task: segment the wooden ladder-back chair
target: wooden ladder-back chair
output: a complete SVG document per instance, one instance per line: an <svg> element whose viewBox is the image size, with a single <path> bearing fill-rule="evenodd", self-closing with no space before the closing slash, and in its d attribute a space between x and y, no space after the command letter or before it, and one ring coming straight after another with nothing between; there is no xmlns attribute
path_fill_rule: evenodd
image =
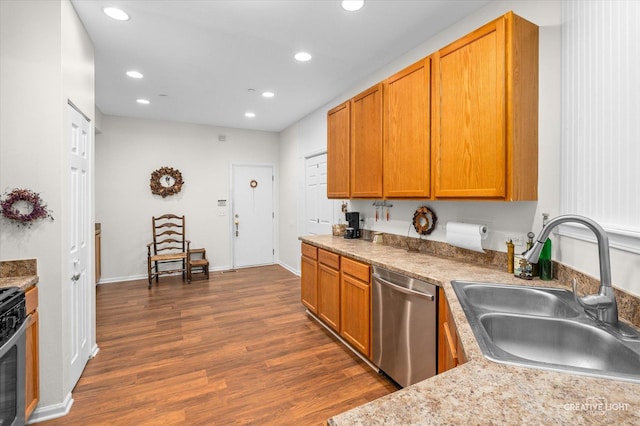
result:
<svg viewBox="0 0 640 426"><path fill-rule="evenodd" d="M153 278L158 282L159 275L181 273L184 281L187 270L187 254L189 250L190 241L185 238L185 217L171 214L167 214L157 217L152 217L153 242L147 244L148 256L148 273L149 287L151 289ZM161 266L169 264L169 267L161 268Z"/></svg>

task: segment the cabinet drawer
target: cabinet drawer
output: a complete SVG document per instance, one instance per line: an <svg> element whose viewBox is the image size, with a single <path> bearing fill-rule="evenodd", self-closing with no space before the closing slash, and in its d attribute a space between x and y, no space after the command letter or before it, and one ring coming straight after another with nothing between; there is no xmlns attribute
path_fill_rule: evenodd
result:
<svg viewBox="0 0 640 426"><path fill-rule="evenodd" d="M334 269L338 270L340 267L340 257L339 255L322 249L318 249L318 258L319 262Z"/></svg>
<svg viewBox="0 0 640 426"><path fill-rule="evenodd" d="M26 311L27 315L36 310L38 306L38 287L34 286L26 291L25 296Z"/></svg>
<svg viewBox="0 0 640 426"><path fill-rule="evenodd" d="M342 259L342 272L346 274L350 275L364 282L369 283L370 279L370 267L368 264L364 263L344 257Z"/></svg>
<svg viewBox="0 0 640 426"><path fill-rule="evenodd" d="M301 247L301 251L302 255L308 257L312 259L317 260L317 253L318 249L314 246L304 243L302 243Z"/></svg>

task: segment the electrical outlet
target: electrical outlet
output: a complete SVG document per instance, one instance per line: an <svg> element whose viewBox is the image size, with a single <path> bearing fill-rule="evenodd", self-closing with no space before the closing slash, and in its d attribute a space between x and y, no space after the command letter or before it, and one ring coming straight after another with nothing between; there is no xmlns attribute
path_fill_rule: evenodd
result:
<svg viewBox="0 0 640 426"><path fill-rule="evenodd" d="M525 236L522 234L508 234L507 237L507 241L511 240L514 244L516 246L524 246L525 244Z"/></svg>

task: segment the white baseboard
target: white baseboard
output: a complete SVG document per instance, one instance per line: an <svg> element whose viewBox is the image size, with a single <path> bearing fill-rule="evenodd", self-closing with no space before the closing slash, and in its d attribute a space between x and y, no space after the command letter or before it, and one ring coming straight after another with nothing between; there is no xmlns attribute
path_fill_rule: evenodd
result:
<svg viewBox="0 0 640 426"><path fill-rule="evenodd" d="M282 267L292 273L297 276L301 276L300 271L299 271L293 268L288 265L281 262L278 262L278 265Z"/></svg>
<svg viewBox="0 0 640 426"><path fill-rule="evenodd" d="M142 275L137 275L125 276L106 278L101 277L98 282L98 285L114 283L142 280L148 280L148 274L144 274ZM230 266L219 266L217 267L210 267L208 271L212 272L227 271L233 268ZM180 275L177 273L173 275Z"/></svg>
<svg viewBox="0 0 640 426"><path fill-rule="evenodd" d="M74 401L71 393L68 393L64 400L60 403L47 406L38 405L28 420L27 424L31 424L54 419L65 416L69 413Z"/></svg>

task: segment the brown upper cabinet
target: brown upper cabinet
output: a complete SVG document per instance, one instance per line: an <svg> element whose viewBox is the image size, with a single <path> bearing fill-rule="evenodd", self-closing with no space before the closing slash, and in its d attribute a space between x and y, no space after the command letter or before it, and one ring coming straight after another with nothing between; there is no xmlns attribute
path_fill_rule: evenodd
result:
<svg viewBox="0 0 640 426"><path fill-rule="evenodd" d="M327 194L328 198L350 198L350 134L351 130L350 123L350 102L348 101L328 111L327 119Z"/></svg>
<svg viewBox="0 0 640 426"><path fill-rule="evenodd" d="M510 12L433 54L434 74L433 85L433 131L432 138L434 199L491 199L512 201L537 199L538 143L538 27Z"/></svg>
<svg viewBox="0 0 640 426"><path fill-rule="evenodd" d="M382 152L383 130L383 84L379 83L356 96L351 101L351 157L350 161L351 171L351 198L382 198Z"/></svg>
<svg viewBox="0 0 640 426"><path fill-rule="evenodd" d="M527 201L537 200L538 168L538 26L509 12L401 71L330 111L328 115L328 198L404 198L415 199ZM348 155L343 150L350 144Z"/></svg>
<svg viewBox="0 0 640 426"><path fill-rule="evenodd" d="M430 98L431 58L427 57L388 78L384 83L384 146L383 169L383 198L426 198L430 196Z"/></svg>

